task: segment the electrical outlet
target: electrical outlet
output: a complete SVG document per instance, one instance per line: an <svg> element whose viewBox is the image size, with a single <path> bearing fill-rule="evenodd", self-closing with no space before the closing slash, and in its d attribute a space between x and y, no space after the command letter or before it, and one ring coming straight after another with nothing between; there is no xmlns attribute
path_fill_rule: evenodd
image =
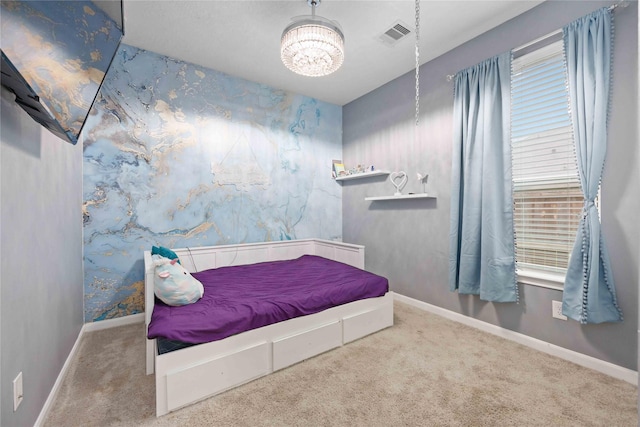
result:
<svg viewBox="0 0 640 427"><path fill-rule="evenodd" d="M552 301L552 317L555 318L562 320L567 320L567 317L562 314L562 302L560 301L554 301L556 300Z"/></svg>
<svg viewBox="0 0 640 427"><path fill-rule="evenodd" d="M13 408L15 412L23 400L23 386L22 373L21 371L13 381L13 400L14 404Z"/></svg>

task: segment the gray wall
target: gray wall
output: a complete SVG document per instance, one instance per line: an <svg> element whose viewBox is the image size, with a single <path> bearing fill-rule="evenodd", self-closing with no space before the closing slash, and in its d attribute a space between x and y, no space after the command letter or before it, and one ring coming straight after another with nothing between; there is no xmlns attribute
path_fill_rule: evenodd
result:
<svg viewBox="0 0 640 427"><path fill-rule="evenodd" d="M0 323L2 342L0 356L1 426L28 426L34 424L77 338L83 323L82 228L82 144L72 145L57 138L41 127L13 102L13 95L2 87L1 112L0 181L1 189L0 218L1 254ZM12 381L21 370L23 374L24 399L17 412L13 411Z"/></svg>
<svg viewBox="0 0 640 427"><path fill-rule="evenodd" d="M430 173L427 192L437 195L437 199L367 203L364 196L391 195L395 189L384 177L343 182L343 241L367 245L367 269L386 276L395 292L634 370L637 366L638 274L640 223L636 218L640 211L639 194L637 122L637 3L615 12L615 48L612 104L610 120L608 157L602 183L602 222L612 261L618 296L625 318L623 323L584 326L572 321L560 321L551 317L551 300L562 300L561 291L526 285L521 285L520 304L496 304L483 302L474 296L459 295L448 290L448 275L453 83L447 82L445 76L544 35L600 7L609 5L614 2L550 1L423 65L420 73L421 107L420 124L416 131L414 121L414 73L409 73L346 105L343 110L343 159L346 164L374 164L377 168L408 172L409 180L405 192L421 192L421 187L414 175L418 172Z"/></svg>

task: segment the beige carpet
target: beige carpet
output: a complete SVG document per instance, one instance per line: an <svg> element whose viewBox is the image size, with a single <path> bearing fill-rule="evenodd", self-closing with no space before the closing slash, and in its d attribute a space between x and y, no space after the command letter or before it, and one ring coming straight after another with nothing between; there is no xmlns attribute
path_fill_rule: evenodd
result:
<svg viewBox="0 0 640 427"><path fill-rule="evenodd" d="M637 426L636 387L627 383L497 337L396 302L395 326L217 396L157 419L154 415L155 396L153 376L145 376L144 327L139 324L85 334L51 411L45 421L47 426L413 426Z"/></svg>

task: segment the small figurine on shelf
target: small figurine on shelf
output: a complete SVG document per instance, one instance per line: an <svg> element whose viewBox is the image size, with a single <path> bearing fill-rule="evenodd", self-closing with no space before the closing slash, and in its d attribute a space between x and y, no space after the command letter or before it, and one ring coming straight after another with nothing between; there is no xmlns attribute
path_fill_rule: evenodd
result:
<svg viewBox="0 0 640 427"><path fill-rule="evenodd" d="M399 172L395 172L391 173L389 177L392 183L396 189L394 196L401 196L403 187L406 185L408 179L406 174L403 170Z"/></svg>
<svg viewBox="0 0 640 427"><path fill-rule="evenodd" d="M426 185L428 178L428 176L430 175L426 174L417 173L417 178L423 185L423 193L426 193Z"/></svg>

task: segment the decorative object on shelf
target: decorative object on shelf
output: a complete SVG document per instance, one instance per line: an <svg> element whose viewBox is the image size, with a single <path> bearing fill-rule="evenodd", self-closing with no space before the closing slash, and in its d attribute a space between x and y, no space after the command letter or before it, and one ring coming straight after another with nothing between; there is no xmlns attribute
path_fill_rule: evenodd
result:
<svg viewBox="0 0 640 427"><path fill-rule="evenodd" d="M347 175L346 174L346 172L345 167L341 160L333 160L332 163L332 177L335 178L343 176Z"/></svg>
<svg viewBox="0 0 640 427"><path fill-rule="evenodd" d="M423 185L423 193L426 193L426 184L429 176L430 175L426 174L417 173L417 178Z"/></svg>
<svg viewBox="0 0 640 427"><path fill-rule="evenodd" d="M332 177L335 179L346 179L350 177L360 176L365 175L370 176L377 175L390 174L386 171L380 171L380 173L375 173L378 172L373 165L369 165L359 164L357 166L353 167L347 169L341 160L332 160Z"/></svg>
<svg viewBox="0 0 640 427"><path fill-rule="evenodd" d="M328 75L339 69L344 60L344 35L336 22L315 15L315 8L320 5L321 0L306 0L312 9L312 15L303 17L287 26L283 32L281 39L281 59L284 65L295 73L311 77Z"/></svg>
<svg viewBox="0 0 640 427"><path fill-rule="evenodd" d="M365 173L370 172L374 170L374 166L365 166L361 164L356 165L358 166L353 167L348 170L348 175L353 175Z"/></svg>
<svg viewBox="0 0 640 427"><path fill-rule="evenodd" d="M392 183L396 189L394 196L402 196L402 190L406 184L408 179L407 174L403 171L398 172L394 172L390 174L389 178Z"/></svg>

